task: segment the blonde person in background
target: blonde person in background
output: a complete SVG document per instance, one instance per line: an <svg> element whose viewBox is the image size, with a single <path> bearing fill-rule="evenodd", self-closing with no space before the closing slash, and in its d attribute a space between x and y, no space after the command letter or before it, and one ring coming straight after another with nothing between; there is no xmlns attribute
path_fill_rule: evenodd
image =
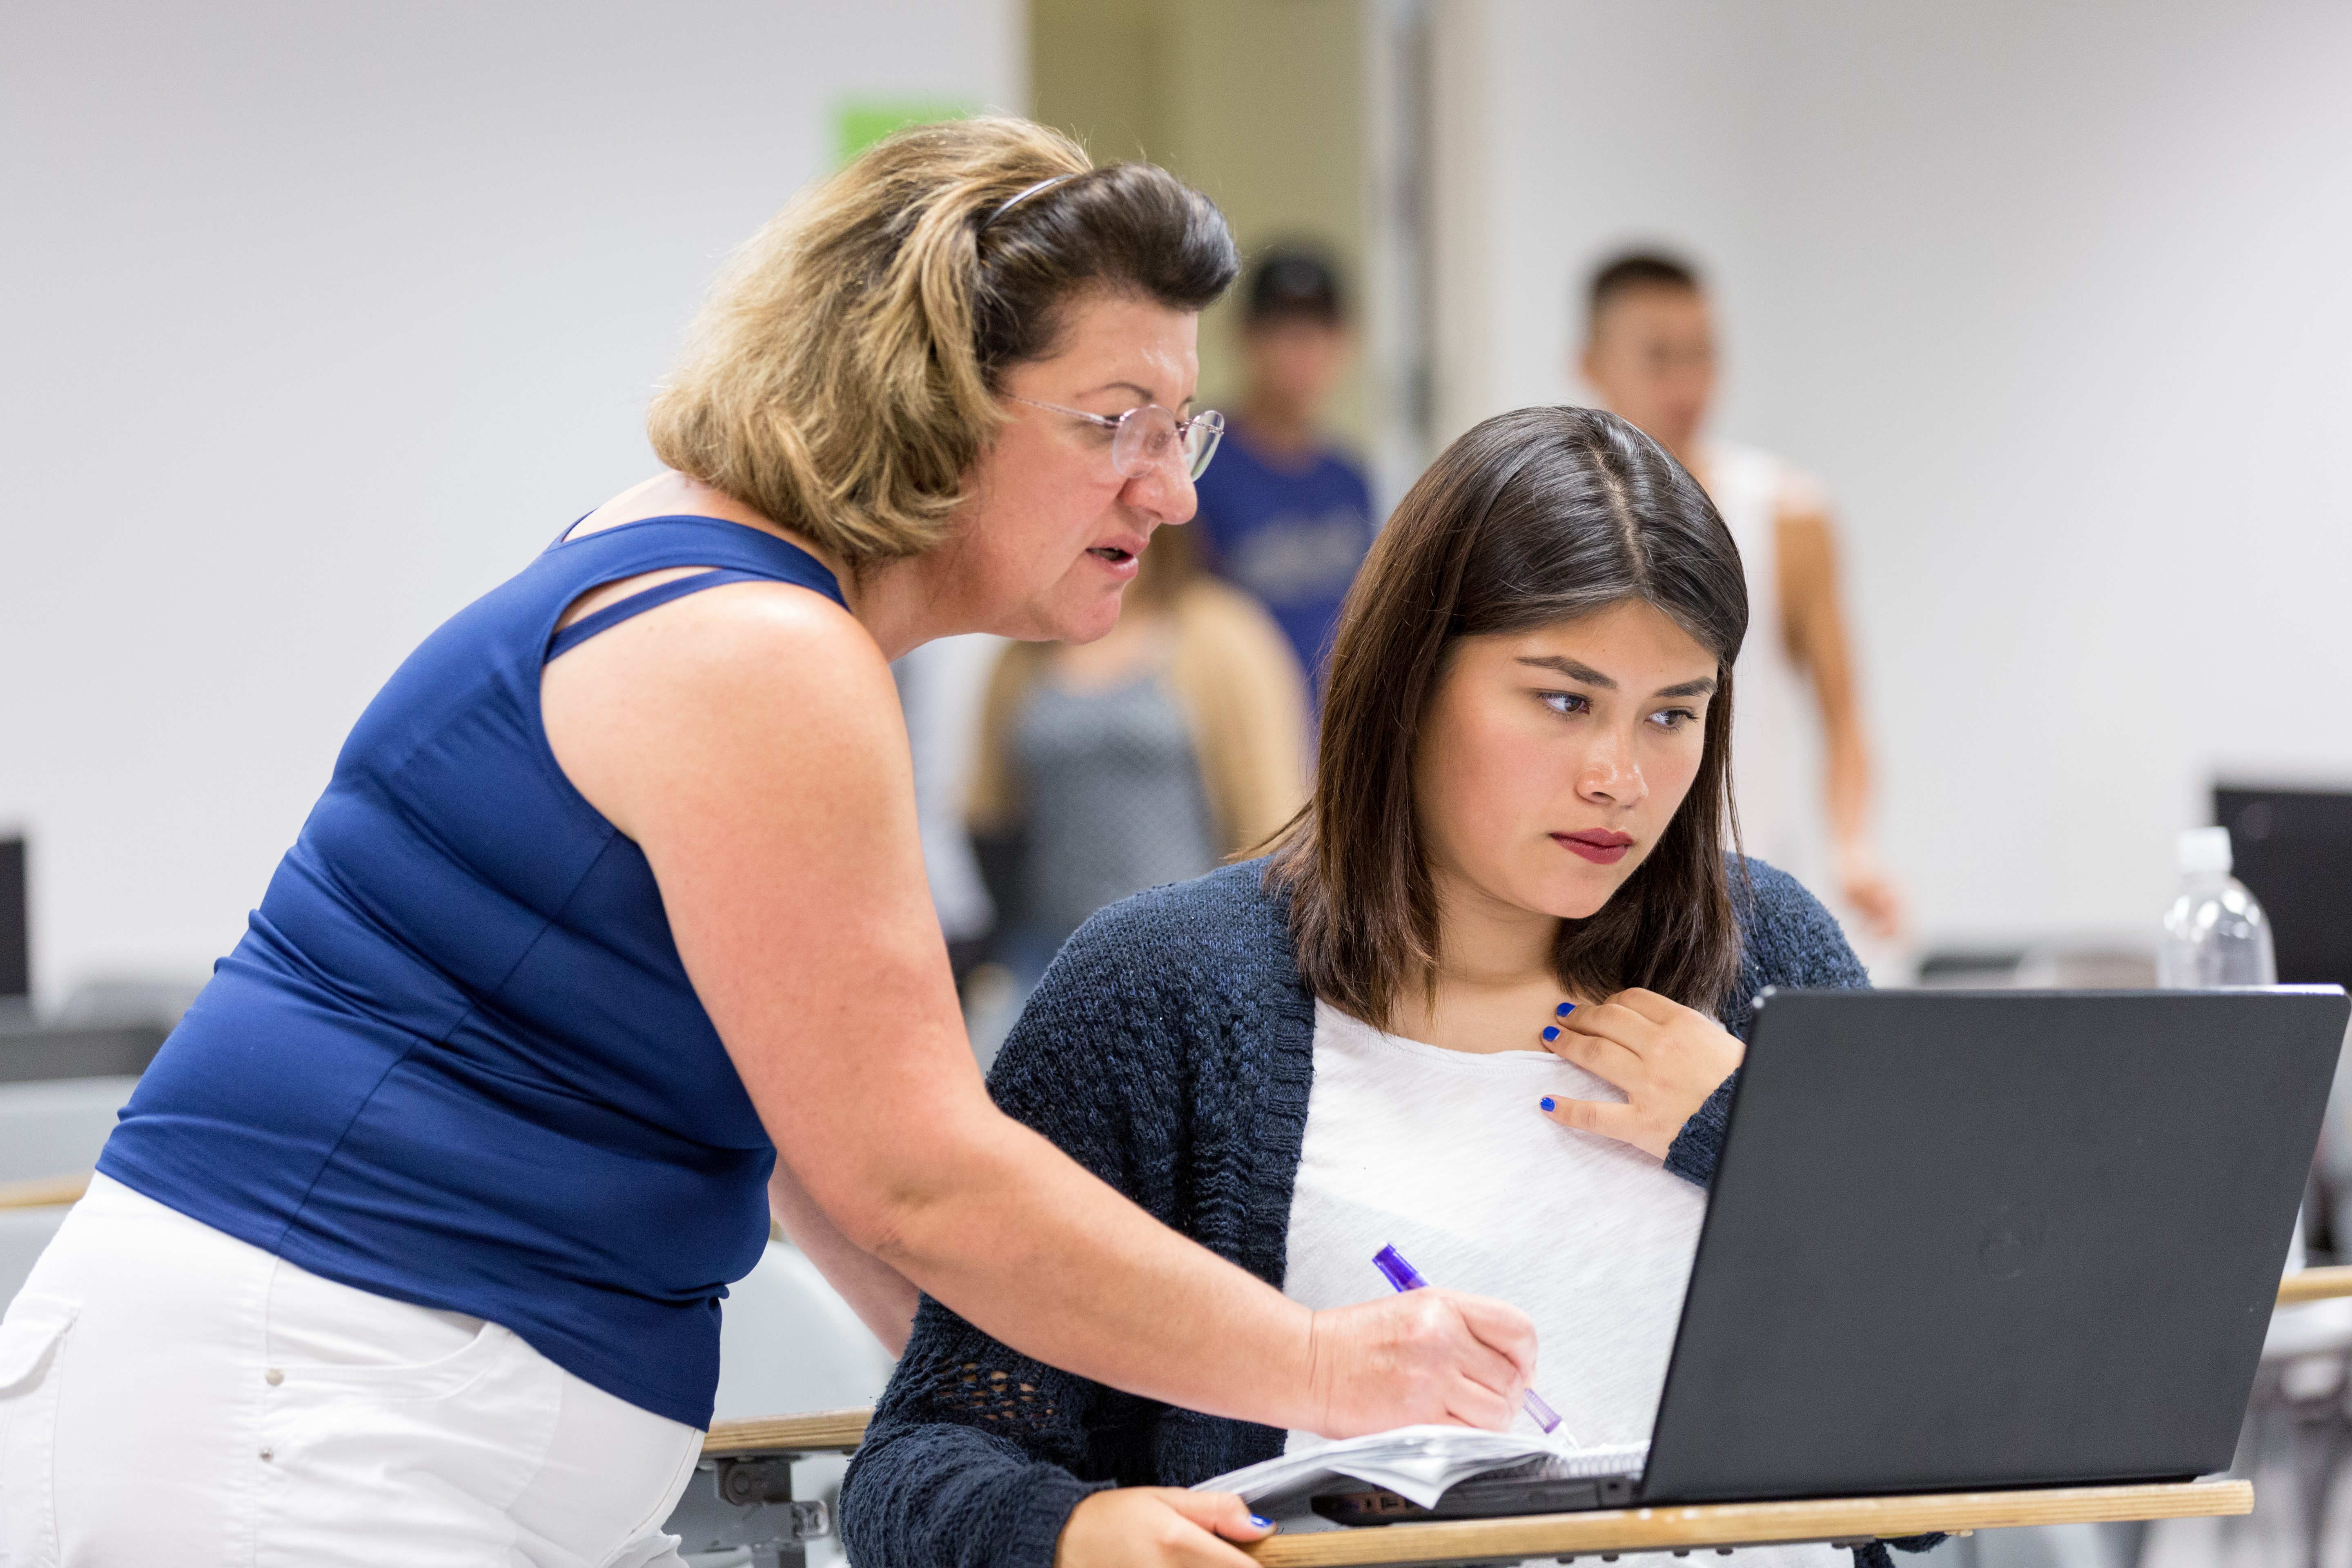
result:
<svg viewBox="0 0 2352 1568"><path fill-rule="evenodd" d="M1813 480L1766 452L1706 438L1702 433L1717 383L1715 336L1708 300L1695 268L1668 256L1638 252L1621 256L1594 273L1586 294L1586 341L1574 367L1607 406L1659 441L1702 483L1738 544L1748 577L1751 620L1738 678L1737 791L1747 850L1800 877L1859 917L1869 933L1885 940L1901 935L1906 919L1902 895L1880 862L1870 830L1871 768L1838 588L1835 540L1824 500Z"/></svg>
<svg viewBox="0 0 2352 1568"><path fill-rule="evenodd" d="M1304 677L1287 639L1270 614L1240 591L1196 569L1190 530L1165 530L1154 536L1116 627L1091 644L1015 644L1005 649L992 679L981 724L969 817L975 838L1003 846L1000 904L1009 914L996 954L1025 995L1067 936L1094 910L1146 888L1195 877L1271 837L1302 805L1306 791Z"/></svg>

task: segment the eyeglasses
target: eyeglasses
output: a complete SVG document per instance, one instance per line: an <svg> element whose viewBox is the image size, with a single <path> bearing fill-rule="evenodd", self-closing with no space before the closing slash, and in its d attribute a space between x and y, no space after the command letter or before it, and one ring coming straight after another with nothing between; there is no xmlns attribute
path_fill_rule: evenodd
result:
<svg viewBox="0 0 2352 1568"><path fill-rule="evenodd" d="M1209 465L1225 427L1223 414L1209 409L1183 421L1156 404L1139 405L1115 418L1007 394L1009 400L1069 416L1112 431L1111 456L1114 468L1124 477L1134 478L1179 459L1188 479L1198 479Z"/></svg>

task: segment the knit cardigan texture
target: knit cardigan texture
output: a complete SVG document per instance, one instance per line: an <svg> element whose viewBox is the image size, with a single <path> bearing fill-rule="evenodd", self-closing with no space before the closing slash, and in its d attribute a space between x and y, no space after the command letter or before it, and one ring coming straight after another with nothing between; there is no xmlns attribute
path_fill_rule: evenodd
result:
<svg viewBox="0 0 2352 1568"><path fill-rule="evenodd" d="M1296 963L1284 900L1263 888L1264 860L1129 897L1089 919L1060 951L996 1059L989 1085L997 1102L1164 1224L1279 1288L1312 1080L1315 1005ZM1187 1486L1282 1452L1282 1429L1199 1414L1121 1392L1024 1357L925 1296L905 1352L843 1486L844 1542L856 1568L1048 1568L1067 1514L1088 1493L1114 1485ZM1721 1022L1744 1041L1753 1022L1752 998L1766 986L1851 988L1868 983L1832 918L1785 873L1749 860L1746 886L1733 868L1743 942L1740 981ZM1669 1152L1667 1169L1703 1186L1713 1176L1732 1090L1727 1081L1684 1127ZM1862 1549L1862 1568L1885 1568L1883 1548Z"/></svg>

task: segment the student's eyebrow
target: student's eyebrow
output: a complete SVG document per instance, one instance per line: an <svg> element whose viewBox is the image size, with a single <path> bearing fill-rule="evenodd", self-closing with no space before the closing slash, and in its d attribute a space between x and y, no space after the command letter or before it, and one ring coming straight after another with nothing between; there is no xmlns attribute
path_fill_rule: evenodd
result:
<svg viewBox="0 0 2352 1568"><path fill-rule="evenodd" d="M1608 690L1618 690L1617 683L1612 679L1575 660L1559 656L1520 657L1516 661L1523 665L1554 670L1570 679Z"/></svg>
<svg viewBox="0 0 2352 1568"><path fill-rule="evenodd" d="M1606 690L1615 690L1619 688L1613 679L1575 660L1559 656L1519 657L1516 661L1523 665L1554 670L1569 679ZM1712 695L1718 687L1714 677L1703 677L1662 689L1653 695L1658 698L1677 698Z"/></svg>

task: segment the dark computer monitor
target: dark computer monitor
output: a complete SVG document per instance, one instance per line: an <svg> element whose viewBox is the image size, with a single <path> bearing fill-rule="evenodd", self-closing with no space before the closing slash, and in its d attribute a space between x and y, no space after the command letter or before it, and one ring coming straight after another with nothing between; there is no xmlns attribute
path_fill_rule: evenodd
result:
<svg viewBox="0 0 2352 1568"><path fill-rule="evenodd" d="M30 991L29 918L26 840L21 837L0 838L0 1004L27 998Z"/></svg>
<svg viewBox="0 0 2352 1568"><path fill-rule="evenodd" d="M2290 984L2336 984L2352 989L2352 792L2216 785L2213 819L2231 832L2235 874L2259 899L2273 925L2280 982Z"/></svg>

